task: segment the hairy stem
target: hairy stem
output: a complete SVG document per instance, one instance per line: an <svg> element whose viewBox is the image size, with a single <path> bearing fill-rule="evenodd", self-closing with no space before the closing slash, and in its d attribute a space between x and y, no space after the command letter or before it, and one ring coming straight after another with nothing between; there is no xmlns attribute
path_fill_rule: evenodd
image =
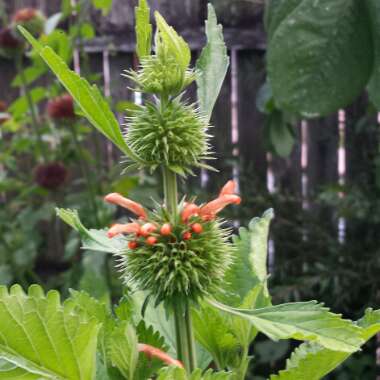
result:
<svg viewBox="0 0 380 380"><path fill-rule="evenodd" d="M190 373L196 368L196 355L193 328L191 318L191 312L189 302L186 300L180 300L177 304L173 306L176 338L176 342L178 359L183 363L186 370ZM178 199L177 179L176 174L169 170L168 168L164 167L163 170L163 177L165 200L165 204L171 216L172 222L175 222L178 211L177 207Z"/></svg>
<svg viewBox="0 0 380 380"><path fill-rule="evenodd" d="M42 157L45 162L47 161L47 154L43 143L41 134L39 128L35 107L28 87L23 67L23 58L22 54L18 54L16 61L16 65L17 71L20 76L21 83L23 92L24 92L27 102L29 110L31 117L31 125L37 140L37 146L38 150Z"/></svg>

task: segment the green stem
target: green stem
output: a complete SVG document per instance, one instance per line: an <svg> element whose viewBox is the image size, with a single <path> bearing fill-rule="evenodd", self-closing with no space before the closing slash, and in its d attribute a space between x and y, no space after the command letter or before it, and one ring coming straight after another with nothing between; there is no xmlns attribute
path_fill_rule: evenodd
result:
<svg viewBox="0 0 380 380"><path fill-rule="evenodd" d="M35 108L27 83L23 67L23 58L22 54L18 54L16 61L16 65L17 71L20 77L21 82L23 91L24 91L31 117L31 125L37 139L37 145L39 153L42 155L44 161L47 162L47 155L40 131Z"/></svg>
<svg viewBox="0 0 380 380"><path fill-rule="evenodd" d="M73 139L74 144L78 155L79 161L79 165L83 176L86 182L87 191L89 196L89 201L95 217L95 221L98 227L100 227L100 222L98 218L98 209L96 203L94 189L87 165L86 165L84 156L83 156L80 144L78 138L75 125L71 125L67 127L71 132Z"/></svg>
<svg viewBox="0 0 380 380"><path fill-rule="evenodd" d="M182 361L188 373L191 373L196 367L196 356L195 345L192 322L191 319L191 312L190 305L188 301L179 300L173 307L176 337L176 342L178 359ZM178 196L177 179L176 174L169 170L168 168L164 167L163 170L163 177L165 200L166 206L171 217L172 223L175 223L178 212Z"/></svg>

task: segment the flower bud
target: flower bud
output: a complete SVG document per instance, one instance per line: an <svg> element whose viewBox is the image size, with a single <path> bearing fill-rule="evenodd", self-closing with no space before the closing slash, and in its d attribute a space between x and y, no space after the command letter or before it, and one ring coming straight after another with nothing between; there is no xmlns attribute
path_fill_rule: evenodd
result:
<svg viewBox="0 0 380 380"><path fill-rule="evenodd" d="M154 232L157 228L154 224L150 223L146 223L141 227L140 234L141 236L146 237L151 233Z"/></svg>
<svg viewBox="0 0 380 380"><path fill-rule="evenodd" d="M39 165L36 169L35 174L35 180L38 184L40 186L49 190L55 190L62 186L66 180L68 176L68 171L64 165L58 162L52 162L54 163L43 164Z"/></svg>
<svg viewBox="0 0 380 380"><path fill-rule="evenodd" d="M31 34L36 37L43 33L45 25L46 20L44 15L38 10L34 8L23 8L15 12L12 18L12 23L15 28L18 26L23 26Z"/></svg>
<svg viewBox="0 0 380 380"><path fill-rule="evenodd" d="M14 31L9 27L5 28L0 30L0 54L5 57L7 58L11 58L15 56L20 49L22 48L23 44L21 40L17 38Z"/></svg>
<svg viewBox="0 0 380 380"><path fill-rule="evenodd" d="M161 235L166 236L170 235L172 233L172 229L170 224L168 223L164 223L166 224L163 224L160 230Z"/></svg>
<svg viewBox="0 0 380 380"><path fill-rule="evenodd" d="M128 248L132 250L136 249L138 245L139 244L135 241L129 241L128 244Z"/></svg>
<svg viewBox="0 0 380 380"><path fill-rule="evenodd" d="M157 242L157 238L153 236L149 236L146 240L146 242L147 244L152 246L156 244Z"/></svg>
<svg viewBox="0 0 380 380"><path fill-rule="evenodd" d="M47 105L47 113L51 119L55 120L70 119L75 118L74 106L74 102L72 97L68 93L50 100Z"/></svg>
<svg viewBox="0 0 380 380"><path fill-rule="evenodd" d="M203 228L201 224L200 223L196 223L194 224L193 224L191 228L194 233L199 234L203 232Z"/></svg>
<svg viewBox="0 0 380 380"><path fill-rule="evenodd" d="M192 236L191 232L187 231L185 232L184 232L182 236L184 240L190 240Z"/></svg>

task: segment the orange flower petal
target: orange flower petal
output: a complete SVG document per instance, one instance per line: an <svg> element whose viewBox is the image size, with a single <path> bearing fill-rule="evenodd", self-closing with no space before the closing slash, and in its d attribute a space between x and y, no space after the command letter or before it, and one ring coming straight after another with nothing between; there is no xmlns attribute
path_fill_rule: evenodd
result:
<svg viewBox="0 0 380 380"><path fill-rule="evenodd" d="M182 221L185 222L192 216L194 215L198 215L199 211L199 206L193 203L188 203L190 204L186 204L181 214Z"/></svg>
<svg viewBox="0 0 380 380"><path fill-rule="evenodd" d="M121 194L117 193L111 193L106 196L105 196L104 200L109 203L117 205L127 209L137 215L143 219L146 219L147 215L145 209L140 204L122 196Z"/></svg>
<svg viewBox="0 0 380 380"><path fill-rule="evenodd" d="M150 223L145 223L141 228L140 234L145 237L149 235L152 231L153 233L157 228L154 224Z"/></svg>
<svg viewBox="0 0 380 380"><path fill-rule="evenodd" d="M239 204L241 203L241 199L238 195L232 194L227 194L229 195L224 195L220 196L214 200L201 207L199 214L204 220L209 220L215 218L216 214L223 210L224 208L230 204Z"/></svg>
<svg viewBox="0 0 380 380"><path fill-rule="evenodd" d="M127 224L116 224L111 227L108 231L107 234L109 238L113 238L115 236L122 234L139 233L140 229L140 225L137 223L129 223Z"/></svg>
<svg viewBox="0 0 380 380"><path fill-rule="evenodd" d="M219 196L226 195L231 195L236 193L237 184L236 183L234 180L229 180L223 187L220 192Z"/></svg>
<svg viewBox="0 0 380 380"><path fill-rule="evenodd" d="M138 344L138 350L139 352L143 352L148 358L156 358L160 360L170 366L176 366L182 368L184 368L182 363L179 361L169 356L168 354L161 350L155 347L145 344Z"/></svg>

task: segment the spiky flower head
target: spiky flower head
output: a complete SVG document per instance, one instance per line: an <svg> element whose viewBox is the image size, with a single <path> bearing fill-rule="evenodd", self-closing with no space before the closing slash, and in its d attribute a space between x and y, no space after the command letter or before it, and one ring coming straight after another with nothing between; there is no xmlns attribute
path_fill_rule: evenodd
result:
<svg viewBox="0 0 380 380"><path fill-rule="evenodd" d="M155 211L148 213L134 202L125 198L118 194L110 194L104 199L108 202L125 206L140 218L127 224L119 224L112 226L108 232L110 238L123 233L126 234L126 246L120 255L120 265L125 279L128 285L136 289L147 291L157 304L163 302L169 307L180 302L185 299L197 302L204 296L222 291L224 275L233 260L233 246L229 243L230 230L223 227L221 220L215 215L230 203L240 204L240 197L233 193L234 188L227 193L220 193L216 199L204 205L198 206L193 203L180 202L178 214L173 218L169 214L164 206L159 206ZM230 190L233 183L229 182Z"/></svg>
<svg viewBox="0 0 380 380"><path fill-rule="evenodd" d="M133 115L127 118L127 125L126 142L136 153L140 157L150 164L151 169L155 169L158 165L163 165L180 174L191 173L191 166L201 166L200 161L208 158L209 152L209 146L208 141L210 136L207 133L207 124L204 119L194 107L183 103L178 98L166 104L155 104L147 102L145 106L141 107L134 112Z"/></svg>
<svg viewBox="0 0 380 380"><path fill-rule="evenodd" d="M54 120L58 120L71 119L75 118L74 106L74 102L72 97L68 94L64 94L62 95L50 100L47 105L47 115Z"/></svg>
<svg viewBox="0 0 380 380"><path fill-rule="evenodd" d="M28 30L33 36L38 37L44 30L46 20L44 15L38 9L32 8L22 8L15 12L12 18L12 25L16 31L17 26L21 26Z"/></svg>
<svg viewBox="0 0 380 380"><path fill-rule="evenodd" d="M126 72L126 76L134 82L138 91L159 95L170 96L176 96L186 88L191 82L195 80L195 71L189 68L191 57L190 49L187 43L176 32L173 28L169 26L160 14L156 11L155 15L157 27L155 38L155 51L152 55L146 51L144 55L140 55L140 64L137 71L130 70Z"/></svg>
<svg viewBox="0 0 380 380"><path fill-rule="evenodd" d="M177 95L193 82L195 79L195 75L194 71L189 69L183 70L174 57L170 56L149 55L141 59L138 71L130 70L125 70L125 76L133 81L135 85L135 90L140 92L158 94Z"/></svg>

